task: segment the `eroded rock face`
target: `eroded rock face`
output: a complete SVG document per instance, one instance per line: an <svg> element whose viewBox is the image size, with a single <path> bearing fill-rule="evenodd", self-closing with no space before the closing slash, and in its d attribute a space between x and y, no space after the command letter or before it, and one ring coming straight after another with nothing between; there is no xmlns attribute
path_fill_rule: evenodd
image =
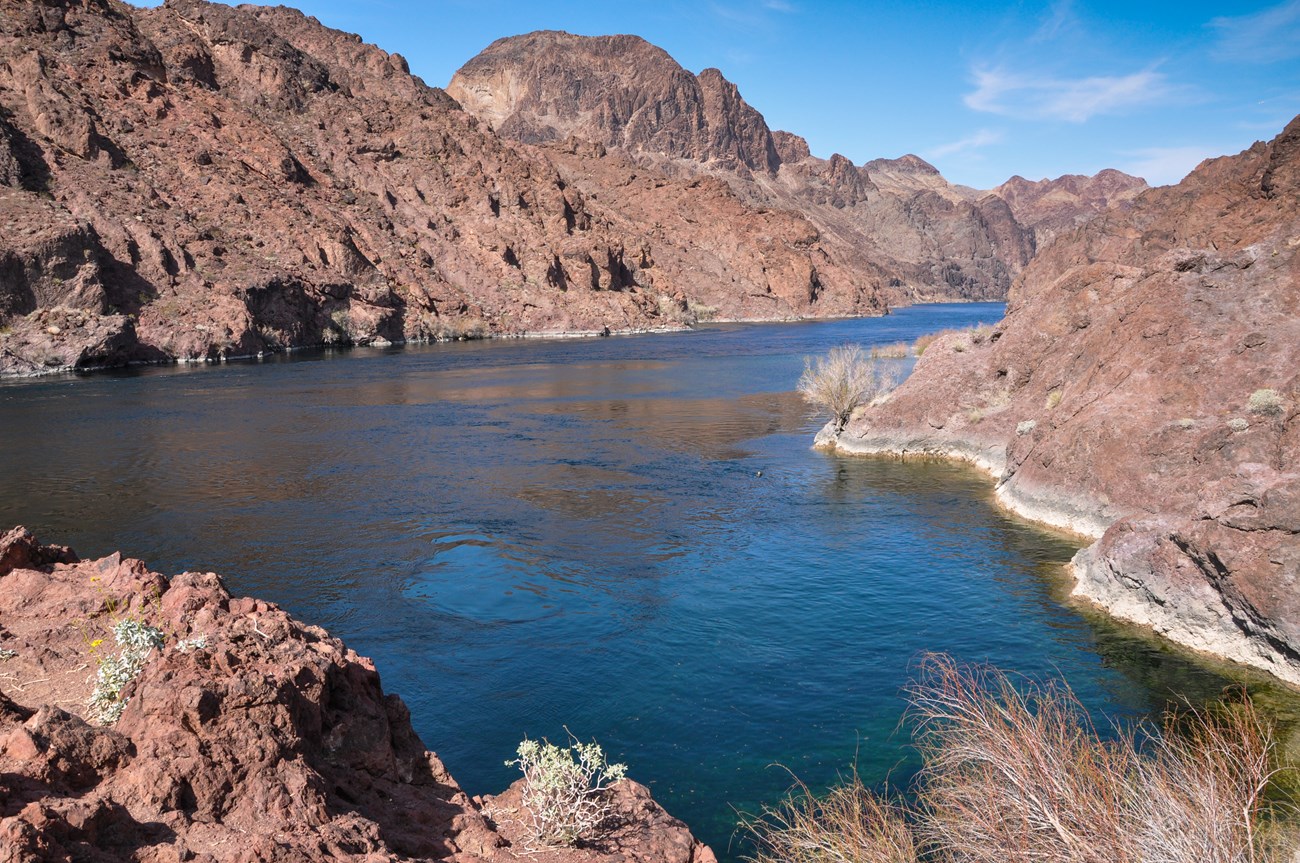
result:
<svg viewBox="0 0 1300 863"><path fill-rule="evenodd" d="M374 665L319 628L305 625L267 602L231 597L216 574L188 573L169 579L117 554L97 561L79 561L67 548L42 546L20 527L0 538L0 702L0 856L9 861L200 861L437 860L506 862L526 839L517 825L491 823L416 736L401 698L383 692ZM591 863L621 859L649 863L712 863L713 854L651 800L644 787L625 780L616 790L615 803L623 822L599 847L547 853L554 863ZM113 622L133 617L164 631L164 647L151 654L138 678L125 691L127 705L112 728L88 721L86 708L98 656L111 651ZM496 800L493 816L503 820L518 805L518 787Z"/></svg>
<svg viewBox="0 0 1300 863"><path fill-rule="evenodd" d="M653 219L634 219L608 197L575 188L543 152L507 143L440 91L411 76L404 60L285 8L231 7L194 0L171 0L157 9L138 9L113 1L0 0L0 190L6 216L0 238L0 375L147 360L224 358L313 344L368 343L529 332L628 330L683 326L698 319L693 309L714 309L719 316L799 317L883 311L874 272L820 276L819 240L782 217L730 199L722 204L744 216L725 244L701 245L694 234L666 231ZM40 313L94 318L90 330L31 317ZM738 102L721 78L706 92L710 105ZM720 263L748 275L720 284L714 276ZM632 183L641 169L627 169L601 190ZM764 309L744 297L769 294L781 298ZM710 190L694 209L705 217L717 195ZM715 134L699 141L720 148L726 143ZM674 270L655 269L659 260L681 262ZM674 193L691 198L689 182Z"/></svg>
<svg viewBox="0 0 1300 863"><path fill-rule="evenodd" d="M762 117L715 68L693 75L660 49L634 36L588 37L549 31L498 40L456 72L447 91L504 137L537 144L573 137L632 155L641 165L669 174L711 173L726 180L744 200L768 208L779 208L813 226L833 264L852 270L866 266L885 275L892 299L898 302L935 298L1002 299L1012 279L1033 253L1033 235L1022 229L1000 199L985 203L977 192L948 184L933 167L913 156L859 166L837 154L825 160L810 156L806 141L792 133L770 130Z"/></svg>
<svg viewBox="0 0 1300 863"><path fill-rule="evenodd" d="M1045 247L1058 235L1072 230L1106 209L1125 207L1148 187L1144 180L1113 169L1105 169L1092 176L1070 175L1032 182L1016 175L993 190L993 194L1005 200L1020 224L1033 231L1038 247Z"/></svg>
<svg viewBox="0 0 1300 863"><path fill-rule="evenodd" d="M847 452L942 453L980 463L999 478L999 497L1026 514L1098 538L1073 561L1080 594L1190 646L1261 667L1300 684L1300 312L1300 126L1298 117L1273 141L1202 165L1179 185L1146 191L1125 208L1109 210L1041 251L1013 288L1005 320L993 329L947 336L926 349L910 379L888 401L859 415L835 444Z"/></svg>

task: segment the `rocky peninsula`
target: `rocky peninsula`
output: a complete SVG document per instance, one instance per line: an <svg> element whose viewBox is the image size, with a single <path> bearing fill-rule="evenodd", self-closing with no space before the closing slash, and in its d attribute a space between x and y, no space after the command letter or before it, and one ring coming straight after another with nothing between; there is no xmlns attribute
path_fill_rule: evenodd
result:
<svg viewBox="0 0 1300 863"><path fill-rule="evenodd" d="M713 863L714 854L652 800L644 787L624 779L613 788L614 827L596 844L560 850L529 847L518 783L498 798L469 798L417 736L401 698L384 692L374 665L320 628L304 624L270 603L231 596L215 573L186 573L168 578L121 554L84 562L66 547L42 545L25 529L13 528L0 541L0 860L182 861L453 860L462 863L534 859L565 863ZM162 642L121 692L126 704L112 725L95 721L87 707L101 662L111 650L112 627L123 619L143 622L163 633Z"/></svg>
<svg viewBox="0 0 1300 863"><path fill-rule="evenodd" d="M996 478L998 499L1016 512L1095 540L1073 559L1076 595L1188 647L1264 669L1292 684L1300 684L1300 379L1300 127L1299 117L1274 139L1236 155L1206 161L1178 185L1145 191L1128 205L1060 234L1026 269L1011 290L1006 318L995 327L947 334L924 350L910 378L884 401L859 412L840 436L824 430L817 442L842 452L957 458L977 464Z"/></svg>

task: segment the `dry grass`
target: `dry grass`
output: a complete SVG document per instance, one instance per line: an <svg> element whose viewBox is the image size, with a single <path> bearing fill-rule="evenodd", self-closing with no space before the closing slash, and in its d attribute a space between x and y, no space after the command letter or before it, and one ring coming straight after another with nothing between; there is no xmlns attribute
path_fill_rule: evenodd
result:
<svg viewBox="0 0 1300 863"><path fill-rule="evenodd" d="M892 390L898 383L897 369L880 363L865 356L858 345L846 345L832 349L825 357L805 360L805 369L797 385L798 391L815 410L831 419L837 433L844 428L855 409Z"/></svg>
<svg viewBox="0 0 1300 863"><path fill-rule="evenodd" d="M992 343L995 339L997 332L994 327L987 325L978 325L967 328L952 328L920 336L913 342L912 351L918 357L939 338L950 335L962 335L963 340L954 343L953 350L957 352L963 352L973 345L980 345L986 342Z"/></svg>
<svg viewBox="0 0 1300 863"><path fill-rule="evenodd" d="M780 806L767 808L760 817L742 819L742 826L757 839L757 851L748 859L756 863L916 863L917 849L907 811L871 793L855 772L849 780L817 798L802 782L797 784L794 792Z"/></svg>
<svg viewBox="0 0 1300 863"><path fill-rule="evenodd" d="M891 359L897 359L906 358L909 354L909 348L907 344L902 342L888 344L875 346L871 349L870 357L874 358Z"/></svg>
<svg viewBox="0 0 1300 863"><path fill-rule="evenodd" d="M756 863L1146 863L1281 863L1285 854L1260 840L1261 796L1272 778L1272 734L1247 700L1212 713L1194 711L1168 719L1161 733L1123 734L1105 740L1090 723L1082 706L1064 684L1015 681L994 671L961 667L945 656L927 660L921 680L912 691L913 714L918 722L917 745L924 759L914 805L906 808L876 796L855 777L818 800L803 788L785 804L745 823L757 839Z"/></svg>

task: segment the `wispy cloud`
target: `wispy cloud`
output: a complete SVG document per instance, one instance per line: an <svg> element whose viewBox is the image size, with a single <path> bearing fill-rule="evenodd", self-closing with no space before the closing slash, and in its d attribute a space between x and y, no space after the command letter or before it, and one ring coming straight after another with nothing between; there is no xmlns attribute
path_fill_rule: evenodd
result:
<svg viewBox="0 0 1300 863"><path fill-rule="evenodd" d="M1074 10L1073 0L1057 0L1049 8L1036 31L1030 38L1032 42L1042 42L1051 41L1066 32L1075 28L1078 22Z"/></svg>
<svg viewBox="0 0 1300 863"><path fill-rule="evenodd" d="M1145 179L1153 186L1177 183L1206 158L1223 155L1222 150L1202 145L1193 146L1153 147L1129 151L1123 154L1129 160L1120 166L1121 170Z"/></svg>
<svg viewBox="0 0 1300 863"><path fill-rule="evenodd" d="M1250 63L1270 63L1300 57L1300 0L1289 0L1284 3L1244 16L1214 18L1208 25L1218 32L1218 39L1212 53L1217 59Z"/></svg>
<svg viewBox="0 0 1300 863"><path fill-rule="evenodd" d="M1168 95L1170 88L1165 75L1150 69L1121 76L1093 76L1077 78L1064 78L1007 71L1003 68L977 68L972 72L976 89L964 97L964 103L972 110L1025 119L1049 119L1081 123L1097 115L1118 113L1158 101Z"/></svg>
<svg viewBox="0 0 1300 863"><path fill-rule="evenodd" d="M786 0L759 0L759 2L719 2L715 0L707 5L716 18L727 24L748 28L763 28L773 26L773 16L796 12L796 7Z"/></svg>
<svg viewBox="0 0 1300 863"><path fill-rule="evenodd" d="M928 158L940 158L971 150L977 149L1001 142L1004 136L1001 131L981 129L972 134L957 140L931 148L924 153Z"/></svg>

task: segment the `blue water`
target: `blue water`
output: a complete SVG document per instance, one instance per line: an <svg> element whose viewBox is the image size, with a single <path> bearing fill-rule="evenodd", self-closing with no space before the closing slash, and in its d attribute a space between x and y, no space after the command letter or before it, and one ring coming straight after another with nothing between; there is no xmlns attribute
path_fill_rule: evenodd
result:
<svg viewBox="0 0 1300 863"><path fill-rule="evenodd" d="M523 736L596 738L669 808L726 857L738 810L774 802L790 784L788 769L815 787L856 765L868 782L905 781L911 768L901 693L926 650L1030 673L1063 675L1102 720L1148 716L1174 692L1211 693L1221 682L1173 654L1062 605L1060 568L1077 546L1003 514L992 503L988 479L960 466L835 457L809 449L817 427L792 390L805 358L847 341L869 345L911 340L923 332L998 320L1000 304L914 306L884 318L815 323L710 326L689 333L589 340L476 343L310 355L259 364L156 369L0 386L0 526L20 523L89 557L120 549L167 573L199 568L224 573L233 591L276 601L376 659L387 689L405 697L419 733L471 794L498 791L515 777L503 763Z"/></svg>

